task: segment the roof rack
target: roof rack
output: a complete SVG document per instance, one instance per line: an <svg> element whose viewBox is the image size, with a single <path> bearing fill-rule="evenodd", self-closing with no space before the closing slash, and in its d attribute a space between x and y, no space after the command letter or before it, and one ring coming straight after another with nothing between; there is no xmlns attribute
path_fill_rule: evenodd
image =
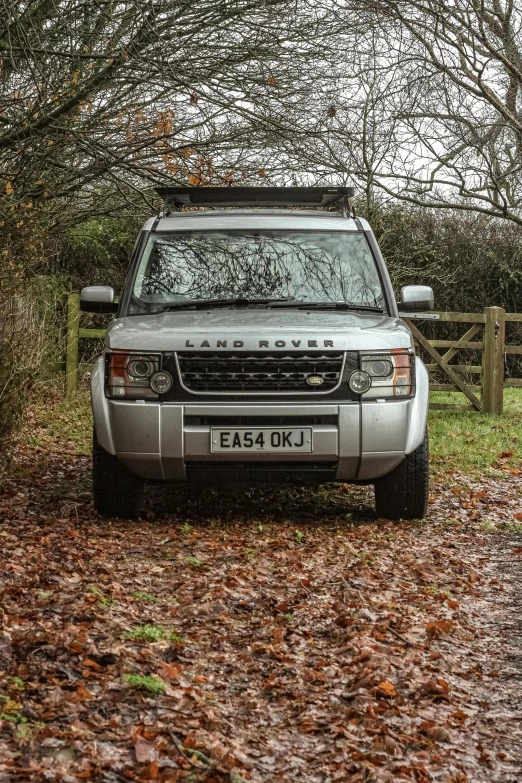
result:
<svg viewBox="0 0 522 783"><path fill-rule="evenodd" d="M164 215L168 214L173 208L179 210L189 207L289 207L314 208L341 208L345 214L349 214L349 200L354 194L354 189L349 187L192 187L157 187L156 192L164 198Z"/></svg>

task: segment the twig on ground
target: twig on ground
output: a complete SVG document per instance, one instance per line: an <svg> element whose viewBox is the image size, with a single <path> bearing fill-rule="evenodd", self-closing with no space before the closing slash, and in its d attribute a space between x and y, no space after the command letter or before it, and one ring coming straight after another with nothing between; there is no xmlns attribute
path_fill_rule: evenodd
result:
<svg viewBox="0 0 522 783"><path fill-rule="evenodd" d="M168 731L170 736L178 751L186 761L194 767L201 769L208 769L209 764L203 764L194 762L187 754L185 750L179 741L175 736L171 728L169 726Z"/></svg>
<svg viewBox="0 0 522 783"><path fill-rule="evenodd" d="M412 647L419 649L423 649L422 646L410 641L405 637L394 629L389 626L385 630L389 631L405 644Z"/></svg>

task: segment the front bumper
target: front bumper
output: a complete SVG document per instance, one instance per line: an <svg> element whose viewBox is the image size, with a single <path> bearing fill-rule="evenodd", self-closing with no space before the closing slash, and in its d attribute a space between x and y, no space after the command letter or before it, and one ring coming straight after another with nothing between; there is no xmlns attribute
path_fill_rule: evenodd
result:
<svg viewBox="0 0 522 783"><path fill-rule="evenodd" d="M223 477L235 481L241 473L250 479L253 471L269 474L277 481L276 467L282 468L280 475L298 470L309 481L315 474L323 476L323 480L354 481L370 481L388 473L421 443L425 432L428 401L427 373L423 365L417 369L417 393L413 399L368 400L343 404L307 403L165 403L106 399L104 391L103 365L98 361L92 376L92 397L96 435L101 446L110 453L115 454L135 474L150 480L182 481L208 475L213 467L220 468ZM226 427L243 426L312 426L313 432L313 451L309 453L266 453L212 454L210 444L210 427L221 425Z"/></svg>
<svg viewBox="0 0 522 783"><path fill-rule="evenodd" d="M214 405L210 406L127 402L107 400L114 454L133 472L145 479L160 480L185 480L201 462L207 470L211 464L238 463L275 463L295 468L296 458L302 467L319 465L330 470L334 480L367 480L384 475L402 460L405 455L411 400L395 402L313 406L279 405ZM210 425L193 424L192 421L212 416L213 426L218 425L221 417L228 427L231 419L258 421L262 425L267 418L284 420L286 428L292 426L293 421L316 417L332 419L332 423L313 425L313 452L296 454L247 453L239 454L212 454L210 447Z"/></svg>

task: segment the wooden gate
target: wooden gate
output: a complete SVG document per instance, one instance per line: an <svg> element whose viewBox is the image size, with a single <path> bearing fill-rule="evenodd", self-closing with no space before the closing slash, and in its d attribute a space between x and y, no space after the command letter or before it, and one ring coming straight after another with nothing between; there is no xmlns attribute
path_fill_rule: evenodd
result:
<svg viewBox="0 0 522 783"><path fill-rule="evenodd" d="M492 415L500 415L503 409L503 388L510 386L522 386L522 378L505 379L505 357L509 354L522 354L522 345L506 344L506 323L522 322L522 314L506 313L503 308L487 307L483 313L437 312L402 315L411 329L417 345L428 358L427 367L430 377L430 391L462 392L469 402L463 405L459 404L431 403L430 407L434 409L473 410ZM428 339L423 335L416 321L440 322L470 325L459 340ZM481 364L449 364L461 350L470 350L481 352L482 358ZM447 376L449 383L440 383L432 381L432 377L436 372ZM466 376L479 375L478 384L469 383ZM437 349L447 349L442 353Z"/></svg>

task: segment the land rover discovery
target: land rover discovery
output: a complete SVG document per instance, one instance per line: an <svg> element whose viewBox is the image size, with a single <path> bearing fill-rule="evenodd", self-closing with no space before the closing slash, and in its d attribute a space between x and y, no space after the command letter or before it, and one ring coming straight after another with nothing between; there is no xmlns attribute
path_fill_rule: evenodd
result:
<svg viewBox="0 0 522 783"><path fill-rule="evenodd" d="M424 286L403 287L398 307L383 258L369 223L355 215L350 206L351 188L305 188L179 187L157 189L166 202L162 213L146 222L140 233L118 304L112 288L95 286L82 289L81 310L117 313L108 327L105 348L92 371L92 400L94 416L93 483L95 509L102 515L129 518L140 513L144 481L317 484L332 481L374 484L377 515L391 519L424 517L428 496L428 375L420 358L415 353L411 332L398 313L433 308L433 290Z"/></svg>

